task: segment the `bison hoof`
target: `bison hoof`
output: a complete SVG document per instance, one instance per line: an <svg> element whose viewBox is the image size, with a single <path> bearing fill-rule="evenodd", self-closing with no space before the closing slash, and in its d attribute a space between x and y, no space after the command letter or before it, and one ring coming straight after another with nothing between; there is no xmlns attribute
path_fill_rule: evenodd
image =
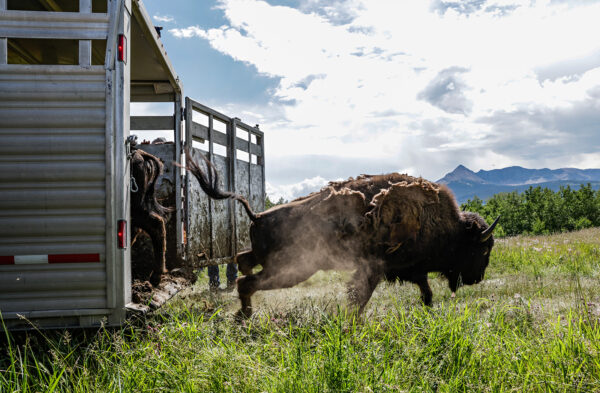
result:
<svg viewBox="0 0 600 393"><path fill-rule="evenodd" d="M249 306L248 308L243 308L237 311L235 315L236 318L239 319L246 319L252 316L252 310Z"/></svg>
<svg viewBox="0 0 600 393"><path fill-rule="evenodd" d="M159 274L153 273L150 278L149 280L151 284L153 287L157 287L160 283L162 279L162 274Z"/></svg>

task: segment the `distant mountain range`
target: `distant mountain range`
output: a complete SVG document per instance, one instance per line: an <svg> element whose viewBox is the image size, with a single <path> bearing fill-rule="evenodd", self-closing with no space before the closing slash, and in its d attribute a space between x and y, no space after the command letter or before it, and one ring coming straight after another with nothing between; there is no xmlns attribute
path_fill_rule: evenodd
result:
<svg viewBox="0 0 600 393"><path fill-rule="evenodd" d="M462 165L460 165L455 169L436 182L445 184L453 191L459 203L463 203L475 196L485 200L497 193L503 192L522 191L527 189L531 186L541 186L557 191L562 186L569 185L577 190L581 184L591 183L594 189L600 189L600 169L587 169L565 168L552 170L547 168L541 169L529 169L517 166L491 170L474 172Z"/></svg>

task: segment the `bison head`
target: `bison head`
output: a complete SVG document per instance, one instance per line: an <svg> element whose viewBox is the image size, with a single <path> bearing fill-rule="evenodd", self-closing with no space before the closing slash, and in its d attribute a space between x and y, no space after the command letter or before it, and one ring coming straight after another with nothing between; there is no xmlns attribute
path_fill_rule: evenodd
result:
<svg viewBox="0 0 600 393"><path fill-rule="evenodd" d="M500 217L497 218L491 226L488 226L484 219L475 213L467 212L461 212L461 225L463 225L464 231L463 235L458 244L458 252L456 264L446 275L449 281L450 288L454 293L457 288L463 285L470 285L478 283L483 280L485 271L489 263L489 258L494 242L492 234L494 229L498 222Z"/></svg>

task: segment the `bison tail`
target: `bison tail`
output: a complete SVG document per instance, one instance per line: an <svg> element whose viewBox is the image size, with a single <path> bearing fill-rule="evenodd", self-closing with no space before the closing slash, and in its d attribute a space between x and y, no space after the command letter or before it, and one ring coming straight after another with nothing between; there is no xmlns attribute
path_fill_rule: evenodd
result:
<svg viewBox="0 0 600 393"><path fill-rule="evenodd" d="M234 198L235 199L241 203L245 210L251 221L255 221L257 218L256 214L253 212L250 206L248 200L243 197L240 195L235 195Z"/></svg>
<svg viewBox="0 0 600 393"><path fill-rule="evenodd" d="M257 217L251 208L248 201L242 196L228 191L224 191L219 188L219 176L214 164L207 159L204 154L200 154L208 171L203 171L195 160L191 156L190 152L186 148L186 170L188 170L195 176L204 192L211 198L219 200L231 198L240 202L246 211L251 221L255 221Z"/></svg>

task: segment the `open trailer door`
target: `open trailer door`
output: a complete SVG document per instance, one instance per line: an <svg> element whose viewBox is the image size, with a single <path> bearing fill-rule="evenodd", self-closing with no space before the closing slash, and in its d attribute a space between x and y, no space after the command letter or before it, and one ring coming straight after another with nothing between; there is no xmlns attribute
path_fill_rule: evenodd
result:
<svg viewBox="0 0 600 393"><path fill-rule="evenodd" d="M247 198L253 210L259 212L264 210L265 200L264 134L257 126L253 127L244 123L238 118L226 116L191 99L186 97L185 112L186 134L185 143L192 155L200 161L199 154L204 154L217 168L222 189L240 194ZM211 200L201 189L196 179L188 171L186 175L187 227L187 238L186 257L197 266L204 266L231 262L237 252L250 247L249 230L250 221L241 205L231 200Z"/></svg>

